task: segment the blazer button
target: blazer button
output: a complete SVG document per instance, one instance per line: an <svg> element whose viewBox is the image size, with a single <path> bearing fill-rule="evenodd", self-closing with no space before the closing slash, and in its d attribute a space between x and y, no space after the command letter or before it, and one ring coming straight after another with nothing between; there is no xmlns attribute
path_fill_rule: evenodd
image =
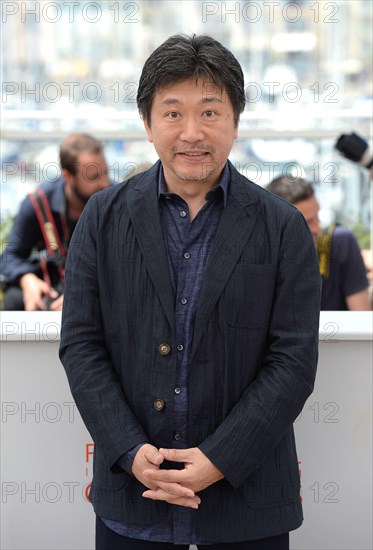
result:
<svg viewBox="0 0 373 550"><path fill-rule="evenodd" d="M157 411L162 411L164 409L165 405L164 401L160 399L156 399L153 404L153 408Z"/></svg>
<svg viewBox="0 0 373 550"><path fill-rule="evenodd" d="M163 344L160 344L158 349L160 354L163 355L168 355L170 353L170 349L171 349L169 345L165 343L161 343Z"/></svg>

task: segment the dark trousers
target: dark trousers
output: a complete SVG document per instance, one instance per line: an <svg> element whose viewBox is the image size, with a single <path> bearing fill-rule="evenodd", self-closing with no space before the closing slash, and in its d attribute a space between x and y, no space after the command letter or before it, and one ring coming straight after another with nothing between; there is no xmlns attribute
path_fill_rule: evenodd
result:
<svg viewBox="0 0 373 550"><path fill-rule="evenodd" d="M10 286L4 291L3 304L3 309L7 311L19 311L24 310L23 294L21 288L17 286Z"/></svg>
<svg viewBox="0 0 373 550"><path fill-rule="evenodd" d="M100 518L96 517L96 550L188 550L190 545L176 545L169 543L143 541L138 539L133 539L122 536L116 533L110 529L102 522ZM289 550L289 532L281 535L258 540L235 543L226 543L207 545L197 545L198 549L213 550Z"/></svg>

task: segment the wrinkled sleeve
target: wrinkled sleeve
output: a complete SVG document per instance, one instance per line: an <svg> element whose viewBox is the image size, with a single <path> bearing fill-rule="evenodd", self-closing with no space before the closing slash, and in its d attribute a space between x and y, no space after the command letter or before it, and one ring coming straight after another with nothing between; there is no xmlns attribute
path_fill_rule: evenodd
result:
<svg viewBox="0 0 373 550"><path fill-rule="evenodd" d="M99 447L108 468L118 472L117 461L126 453L141 442L146 442L148 439L128 405L106 347L100 305L100 293L97 270L97 249L99 245L100 233L97 199L94 195L87 204L75 229L69 248L66 266L64 300L61 335L60 358L65 369L73 396L83 420L95 443Z"/></svg>
<svg viewBox="0 0 373 550"><path fill-rule="evenodd" d="M297 211L286 224L282 235L272 313L262 364L257 376L244 393L239 401L215 432L198 446L224 474L226 478L234 487L238 487L254 470L260 466L279 443L301 411L306 400L313 390L318 356L318 337L321 285L317 258L312 238L306 222Z"/></svg>

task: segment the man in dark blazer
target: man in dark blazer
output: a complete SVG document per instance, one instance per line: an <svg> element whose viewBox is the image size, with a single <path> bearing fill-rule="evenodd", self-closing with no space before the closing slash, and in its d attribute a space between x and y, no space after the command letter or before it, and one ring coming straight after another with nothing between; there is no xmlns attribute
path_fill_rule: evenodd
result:
<svg viewBox="0 0 373 550"><path fill-rule="evenodd" d="M154 52L144 65L136 101L148 136L161 159L153 167L111 190L104 190L90 199L74 233L68 256L60 354L75 401L95 443L94 470L90 499L96 514L96 546L98 550L167 548L210 545L210 549L288 549L289 532L302 524L299 473L292 425L313 389L317 360L320 280L314 244L307 224L297 209L241 176L227 159L238 131L239 117L245 106L244 82L241 67L230 51L208 36L172 36Z"/></svg>

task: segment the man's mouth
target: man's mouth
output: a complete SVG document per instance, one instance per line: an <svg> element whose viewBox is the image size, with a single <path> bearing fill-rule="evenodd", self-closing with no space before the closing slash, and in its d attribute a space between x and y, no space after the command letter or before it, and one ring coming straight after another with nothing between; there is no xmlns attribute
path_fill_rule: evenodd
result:
<svg viewBox="0 0 373 550"><path fill-rule="evenodd" d="M193 157L200 158L208 155L210 153L201 151L196 152L192 152L184 151L182 152L176 153L183 156L192 158Z"/></svg>

